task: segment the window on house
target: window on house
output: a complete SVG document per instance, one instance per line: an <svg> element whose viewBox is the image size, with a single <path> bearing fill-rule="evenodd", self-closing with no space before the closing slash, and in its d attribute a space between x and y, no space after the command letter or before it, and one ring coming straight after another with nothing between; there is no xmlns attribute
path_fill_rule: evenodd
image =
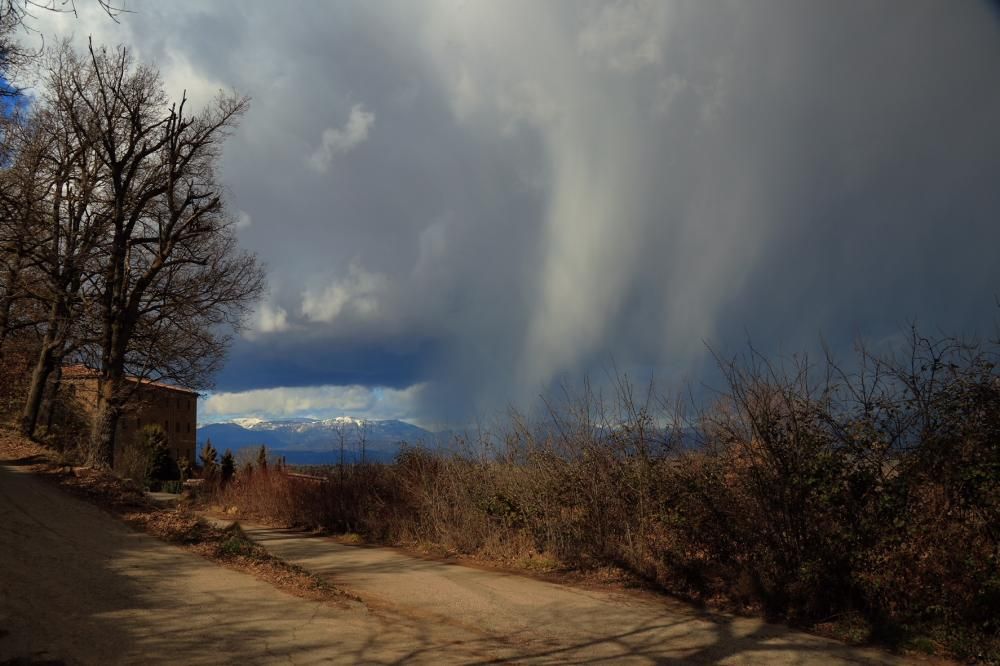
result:
<svg viewBox="0 0 1000 666"><path fill-rule="evenodd" d="M165 432L169 432L169 425L168 420L165 420L164 423L164 430Z"/></svg>
<svg viewBox="0 0 1000 666"><path fill-rule="evenodd" d="M180 422L175 422L175 431L176 433L180 433L181 426Z"/></svg>
<svg viewBox="0 0 1000 666"><path fill-rule="evenodd" d="M191 424L189 421L186 425L186 433L189 434L190 434L191 428Z"/></svg>

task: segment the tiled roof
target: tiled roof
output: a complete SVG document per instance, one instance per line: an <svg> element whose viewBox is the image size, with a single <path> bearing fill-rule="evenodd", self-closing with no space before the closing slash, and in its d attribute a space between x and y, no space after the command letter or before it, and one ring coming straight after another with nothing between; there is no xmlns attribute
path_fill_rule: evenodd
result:
<svg viewBox="0 0 1000 666"><path fill-rule="evenodd" d="M62 377L65 379L99 379L99 372L82 364L66 365L62 369ZM197 395L198 392L192 389L157 381L152 381L128 375L127 380L139 383L140 384L184 393Z"/></svg>
<svg viewBox="0 0 1000 666"><path fill-rule="evenodd" d="M95 370L81 364L63 366L61 373L61 377L64 379L74 379L97 378L99 373Z"/></svg>

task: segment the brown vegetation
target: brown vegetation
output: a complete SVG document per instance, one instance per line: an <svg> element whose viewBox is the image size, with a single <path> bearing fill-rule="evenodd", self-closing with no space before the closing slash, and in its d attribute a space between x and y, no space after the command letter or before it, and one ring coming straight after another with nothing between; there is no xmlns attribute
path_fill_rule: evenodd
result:
<svg viewBox="0 0 1000 666"><path fill-rule="evenodd" d="M218 501L247 515L287 524L362 534L370 540L396 544L435 544L450 551L510 562L555 561L574 568L614 565L669 591L690 598L739 605L812 627L839 627L858 639L945 649L967 659L1000 660L1000 386L994 346L967 346L953 340L931 341L914 335L905 355L880 357L862 351L850 373L828 359L817 367L800 358L778 368L756 353L722 364L729 388L713 406L684 421L651 391L637 399L627 382L619 382L616 398L606 403L591 392L551 411L550 424L531 427L517 415L505 432L475 442L479 455L438 453L416 448L405 448L392 465L365 464L335 470L323 484L274 471L243 472L218 493Z"/></svg>

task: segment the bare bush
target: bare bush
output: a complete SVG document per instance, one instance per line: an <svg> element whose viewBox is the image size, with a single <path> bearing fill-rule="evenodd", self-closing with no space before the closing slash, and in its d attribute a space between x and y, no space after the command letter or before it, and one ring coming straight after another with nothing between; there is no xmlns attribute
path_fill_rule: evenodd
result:
<svg viewBox="0 0 1000 666"><path fill-rule="evenodd" d="M568 567L616 566L675 593L703 599L724 599L809 625L842 616L863 618L875 638L893 639L925 631L963 656L998 654L997 609L1000 605L1000 388L995 345L966 345L954 340L930 341L914 333L904 353L879 357L862 348L849 370L826 357L816 364L801 356L777 365L752 349L743 357L720 361L728 390L691 419L648 387L638 392L623 378L608 401L590 390L550 403L545 423L532 423L515 412L505 427L455 444L458 453L404 447L393 464L338 465L323 484L273 473L240 473L219 498L244 513L286 524L362 534L378 542L433 545L444 550L516 563L538 558Z"/></svg>

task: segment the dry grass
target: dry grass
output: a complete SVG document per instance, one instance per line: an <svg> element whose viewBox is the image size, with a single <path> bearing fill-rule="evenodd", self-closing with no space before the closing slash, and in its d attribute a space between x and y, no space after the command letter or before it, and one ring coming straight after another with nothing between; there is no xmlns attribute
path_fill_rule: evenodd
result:
<svg viewBox="0 0 1000 666"><path fill-rule="evenodd" d="M491 455L453 454L406 448L390 465L369 464L331 470L327 484L303 482L274 470L240 475L217 495L217 501L243 515L273 523L361 535L370 542L407 546L434 554L466 556L531 571L614 571L683 597L735 610L753 611L850 640L923 651L930 649L974 661L1000 661L1000 444L1000 383L995 348L971 348L949 340L934 342L915 337L907 356L885 359L862 354L857 371L845 372L832 362L775 367L757 354L723 366L730 388L724 398L687 421L690 431L679 432L675 410L664 416L651 390L638 400L625 382L611 406L587 394L551 411L549 423L529 425L515 414L507 427L467 448Z"/></svg>
<svg viewBox="0 0 1000 666"><path fill-rule="evenodd" d="M588 391L550 406L547 420L530 423L519 415L457 447L464 454L405 448L392 465L369 464L329 470L326 484L289 477L280 470L241 471L225 488L207 488L209 499L233 514L275 524L319 529L374 543L402 545L435 555L470 557L544 575L552 572L618 576L701 602L760 613L856 641L944 652L971 661L1000 661L1000 459L1000 343L969 346L953 339L928 340L914 334L909 346L896 356L877 357L862 350L848 371L826 358L816 365L801 357L777 365L753 351L735 361L719 361L728 385L717 403L685 411L649 390L639 392L623 378L610 401ZM123 514L148 514L139 494L114 480L67 473L66 460L51 461L60 481ZM259 559L236 535L202 534L204 555L244 567ZM184 542L187 527L164 536Z"/></svg>

